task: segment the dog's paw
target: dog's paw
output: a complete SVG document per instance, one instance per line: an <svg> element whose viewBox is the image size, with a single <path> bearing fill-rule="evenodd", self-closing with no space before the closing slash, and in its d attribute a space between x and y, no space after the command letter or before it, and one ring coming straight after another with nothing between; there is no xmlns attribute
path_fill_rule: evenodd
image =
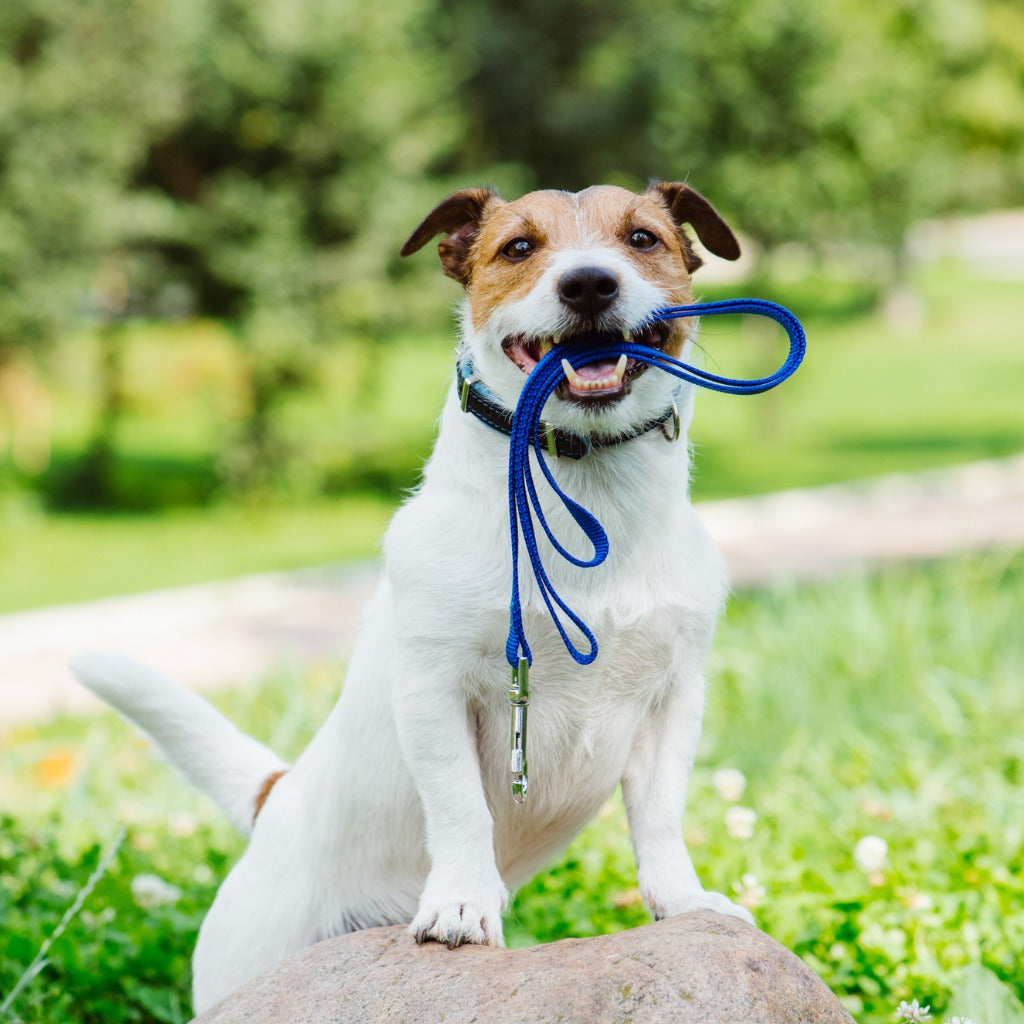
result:
<svg viewBox="0 0 1024 1024"><path fill-rule="evenodd" d="M419 944L432 940L444 944L451 949L466 943L503 947L501 912L508 900L507 889L495 871L494 877L488 880L480 879L475 886L465 881L458 885L434 876L428 879L417 913L410 927L410 932Z"/></svg>
<svg viewBox="0 0 1024 1024"><path fill-rule="evenodd" d="M695 890L681 895L670 901L659 902L653 898L647 901L657 919L695 911L709 911L733 917L751 925L755 925L754 918L747 909L735 903L722 894L713 891Z"/></svg>
<svg viewBox="0 0 1024 1024"><path fill-rule="evenodd" d="M477 944L499 947L504 946L499 904L498 910L489 913L477 903L466 901L447 903L441 906L421 906L409 929L418 944L433 941L445 944L450 950L464 944Z"/></svg>

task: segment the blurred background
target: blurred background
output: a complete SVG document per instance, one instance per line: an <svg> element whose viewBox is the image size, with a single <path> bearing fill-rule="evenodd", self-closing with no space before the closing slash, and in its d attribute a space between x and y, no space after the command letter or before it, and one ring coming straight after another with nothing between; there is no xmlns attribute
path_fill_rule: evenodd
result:
<svg viewBox="0 0 1024 1024"><path fill-rule="evenodd" d="M406 262L396 256L404 238L439 198L465 184L493 184L510 195L535 187L577 188L600 181L642 188L651 177L686 180L710 197L745 240L740 274L711 257L696 287L705 298L751 293L790 304L811 328L811 359L791 389L746 403L708 398L697 422L697 497L721 497L1021 451L1023 222L1018 214L971 218L1024 205L1024 14L1013 0L897 0L881 9L860 0L653 0L496 3L488 0L398 0L383 6L344 0L8 0L0 13L0 610L370 554L391 507L418 474L449 373L456 286L442 278L429 250ZM753 325L706 325L707 354L721 370L766 368L780 353Z"/></svg>
<svg viewBox="0 0 1024 1024"><path fill-rule="evenodd" d="M989 1024L1024 1022L1024 559L1020 539L1024 424L1024 10L1018 0L389 0L0 0L0 614L0 685L0 1021L187 1021L188 959L200 919L241 844L212 806L179 783L114 715L53 713L75 706L64 655L123 630L146 656L223 683L233 674L210 652L215 638L247 685L213 696L239 725L294 758L335 701L345 668L337 647L274 670L243 655L281 637L337 636L355 622L357 600L339 609L337 579L262 577L249 589L187 590L55 609L51 606L281 569L372 561L392 509L418 477L451 373L457 286L443 277L431 249L400 261L400 245L438 199L465 185L491 184L504 192L683 179L709 197L741 236L745 256L737 266L708 257L694 284L702 299L755 295L789 305L807 326L810 353L799 373L776 392L744 399L701 393L694 428L694 496L728 528L738 510L754 555L780 556L757 532L770 517L789 525L790 554L821 578L811 534L830 534L836 549L883 533L894 507L924 543L951 490L919 472L973 464L955 483L961 515L1015 518L1018 538L973 555L928 548L928 564L857 567L810 582L741 577L709 661L709 701L685 834L703 882L752 908L761 926L811 964L863 1024L891 1022L902 999ZM561 860L527 887L506 915L506 936L516 946L645 922L621 805L614 799ZM780 363L785 345L774 328L720 318L702 325L703 359L721 373L757 376ZM845 518L815 520L814 505L777 492L836 483ZM863 505L859 480L908 473ZM1016 504L993 505L1008 466L1016 466ZM234 611L253 627L237 644L225 621ZM42 651L59 696L51 700L33 652Z"/></svg>

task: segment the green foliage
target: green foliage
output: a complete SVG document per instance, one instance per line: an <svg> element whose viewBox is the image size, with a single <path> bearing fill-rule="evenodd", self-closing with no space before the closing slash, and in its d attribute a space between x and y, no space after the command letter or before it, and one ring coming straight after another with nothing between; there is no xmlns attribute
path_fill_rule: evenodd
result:
<svg viewBox="0 0 1024 1024"><path fill-rule="evenodd" d="M1024 672L1024 639L1017 625L1024 571L1022 556L995 555L923 570L891 569L873 578L852 576L817 586L785 587L734 597L712 652L704 736L685 820L688 845L703 883L750 905L764 930L799 954L842 998L859 1021L883 1024L903 999L923 1003L985 1023L990 1005L1024 996L1019 954L1024 945L1024 837L1019 814L1024 726L1018 688ZM643 921L623 810L617 800L601 819L586 828L561 863L520 891L509 915L508 934L514 945L630 927ZM865 835L883 838L888 853L878 868L859 866L853 851ZM748 781L739 805L719 791L714 774L720 768L739 769ZM730 833L727 814L738 805L756 810L756 825L748 839Z"/></svg>
<svg viewBox="0 0 1024 1024"><path fill-rule="evenodd" d="M159 70L157 30L143 5L122 2L77 4L63 0L44 0L34 4L6 3L0 13L0 95L3 103L0 132L0 360L14 344L48 342L56 331L66 327L83 308L120 310L126 300L122 267L130 263L141 275L146 253L133 247L136 221L154 218L123 190L145 150L148 136L162 125L169 111Z"/></svg>
<svg viewBox="0 0 1024 1024"><path fill-rule="evenodd" d="M1024 1004L1014 994L1010 986L1002 983L994 973L979 965L971 965L962 973L948 1011L964 1019L968 1017L984 1024L1024 1024Z"/></svg>
<svg viewBox="0 0 1024 1024"><path fill-rule="evenodd" d="M399 0L380 8L353 0L145 0L41 0L4 5L0 24L0 386L19 347L35 351L85 320L99 325L106 349L91 443L66 476L79 504L116 507L120 497L113 450L120 421L126 319L212 316L231 323L245 376L242 424L222 441L215 467L219 484L263 495L290 473L294 452L280 432L288 400L318 376L323 349L351 332L388 335L412 322L440 325L447 293L425 283L430 261L399 261L399 244L425 211L456 184L489 180L514 191L531 184L577 187L602 179L637 185L650 176L693 178L746 233L770 248L792 239L833 254L874 242L896 252L909 223L922 216L1019 202L1024 196L1024 20L1012 0L900 0L880 13L860 0L823 5L807 0L635 0L612 6L605 0L532 0L519 4ZM888 281L890 263L873 252L864 273Z"/></svg>
<svg viewBox="0 0 1024 1024"><path fill-rule="evenodd" d="M768 246L791 240L831 247L872 240L897 249L909 223L947 211L1017 203L1024 194L1023 18L1009 0L977 0L924 3L906 0L879 9L860 0L821 4L806 0L638 0L612 8L599 0L572 0L554 5L537 0L512 6L490 0L460 5L460 16L443 23L444 40L461 58L471 146L466 167L480 161L523 163L533 183L575 189L607 178L637 184L652 176L689 178L731 216L742 230ZM508 73L515 74L516 89L507 88Z"/></svg>
<svg viewBox="0 0 1024 1024"><path fill-rule="evenodd" d="M418 214L432 192L421 181L455 143L443 61L421 43L432 10L426 0L404 0L378 12L349 0L309 0L284 7L270 0L131 4L48 0L31 5L7 4L0 20L6 107L0 143L0 206L6 218L4 272L18 274L3 291L31 307L36 317L55 305L52 282L71 273L81 297L101 319L137 313L162 316L193 310L243 321L255 347L315 342L343 322L376 321L388 305L369 302L395 262L394 247L379 245L381 233ZM15 316L5 316L4 327L12 338L34 336Z"/></svg>
<svg viewBox="0 0 1024 1024"><path fill-rule="evenodd" d="M901 1L879 12L859 0L820 5L807 0L637 1L611 6L604 0L508 4L403 0L378 9L351 0L128 2L42 0L6 5L0 17L0 264L2 345L50 337L77 309L102 319L199 312L238 321L261 373L300 374L308 349L346 325L394 324L396 294L414 309L438 308L393 284L417 272L398 265L397 245L433 200L457 180L491 176L515 189L528 183L577 187L603 179L641 181L650 175L691 177L763 243L871 238L897 245L907 224L918 216L1019 201L1024 191L1023 18L1011 0Z"/></svg>
<svg viewBox="0 0 1024 1024"><path fill-rule="evenodd" d="M931 1005L936 1022L957 1013L984 1024L1016 1024L1024 986L1019 957L1024 944L1024 833L1019 812L1024 765L1024 715L1018 693L1024 672L1024 634L1018 629L1024 557L993 553L922 569L900 568L808 586L785 586L738 596L732 601L712 652L705 730L684 823L688 845L703 883L747 904L767 932L799 954L837 992L862 1024L889 1024L901 999ZM175 1020L188 1016L188 959L199 918L240 845L211 806L156 763L123 722L105 715L6 731L0 774L0 798L15 816L0 822L0 911L8 926L0 938L0 993L9 992L88 876L118 819L131 821L128 841L84 908L50 952L51 963L14 1007L24 1021ZM617 798L580 835L560 862L522 888L506 918L506 937L515 946L623 929L645 922L621 801ZM289 757L303 748L335 699L341 673L327 664L301 677L287 674L255 688L224 693L216 701L233 720ZM182 892L175 902L148 908L137 905L130 884L139 874L155 874ZM870 864L855 852L868 835L885 841L884 854ZM722 768L743 772L747 789L730 793L716 775ZM757 812L749 833L735 827L736 808Z"/></svg>
<svg viewBox="0 0 1024 1024"><path fill-rule="evenodd" d="M454 145L455 131L442 59L421 41L433 7L425 0L405 0L377 9L348 0L309 0L284 7L275 0L129 4L50 0L28 8L8 4L0 23L0 76L10 93L0 147L0 364L11 345L48 341L83 313L105 324L139 316L166 318L198 313L230 319L244 354L246 414L242 430L222 446L221 478L242 490L263 489L288 461L275 427L282 400L309 382L320 345L346 328L382 323L395 310L398 234L413 224L437 194L423 179ZM80 501L103 505L117 498L108 456L120 413L121 332L105 333L109 345L96 438L72 477Z"/></svg>
<svg viewBox="0 0 1024 1024"><path fill-rule="evenodd" d="M190 1019L188 990L189 954L202 918L225 871L225 857L207 848L208 835L196 836L193 843L174 838L176 859L173 866L142 841L143 833L132 832L92 891L48 951L41 970L14 997L0 1019L26 1022L164 1022L180 1024ZM52 936L99 862L103 851L97 843L68 855L59 840L60 826L53 820L28 830L7 816L0 818L0 914L5 926L0 938L0 992L9 996L38 951ZM158 869L163 873L165 902L150 902L133 885Z"/></svg>

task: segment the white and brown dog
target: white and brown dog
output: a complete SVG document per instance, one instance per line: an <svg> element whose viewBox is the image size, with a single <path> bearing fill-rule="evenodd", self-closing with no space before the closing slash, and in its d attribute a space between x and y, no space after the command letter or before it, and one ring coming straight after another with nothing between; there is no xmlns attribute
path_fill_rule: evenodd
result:
<svg viewBox="0 0 1024 1024"><path fill-rule="evenodd" d="M430 213L401 250L408 256L438 234L444 271L466 287L460 365L485 397L467 414L453 386L421 487L394 517L386 536L384 569L335 710L292 768L200 699L135 661L110 655L84 655L72 667L82 681L145 730L188 778L213 797L251 841L218 893L200 932L194 960L194 1007L200 1012L290 953L328 936L371 926L408 922L417 941L500 944L507 894L552 860L621 783L645 904L658 917L704 908L750 920L747 912L700 885L682 838L681 820L704 707L702 666L727 590L722 561L688 502L688 448L656 427L676 404L684 433L692 413L691 387L629 360L575 370L547 401L544 419L562 438L598 441L583 457L552 460L558 483L602 521L612 542L609 557L599 568L581 570L555 557L543 537L541 547L553 583L600 638L596 663L582 668L568 656L531 581L523 580L523 613L533 652L530 799L515 804L509 786L509 712L504 647L509 611L508 442L496 422L514 408L525 378L548 349L584 333L615 331L681 357L696 330L692 318L644 329L652 310L691 301L690 274L701 264L682 225L689 224L710 252L734 260L740 251L733 234L708 202L685 184L657 183L639 195L614 187L534 192L510 203L483 189L457 192ZM545 510L556 535L570 538L575 526L560 506Z"/></svg>

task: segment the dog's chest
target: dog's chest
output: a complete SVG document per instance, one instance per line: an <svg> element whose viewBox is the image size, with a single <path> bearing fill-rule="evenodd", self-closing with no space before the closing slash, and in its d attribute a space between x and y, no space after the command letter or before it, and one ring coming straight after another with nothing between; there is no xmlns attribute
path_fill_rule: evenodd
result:
<svg viewBox="0 0 1024 1024"><path fill-rule="evenodd" d="M688 665L699 658L707 639L702 625L694 624L680 608L665 607L649 611L646 615L619 621L612 610L591 620L599 639L599 653L593 664L581 665L570 658L546 617L537 611L527 612L526 623L534 638L530 679L530 730L531 758L558 760L560 764L588 761L598 747L614 751L621 743L629 744L637 723L670 694ZM493 655L480 662L479 675L466 681L475 702L500 722L504 743L508 742L508 704L504 690L510 672L502 656Z"/></svg>
<svg viewBox="0 0 1024 1024"><path fill-rule="evenodd" d="M686 666L703 642L695 632L678 629L671 610L665 609L647 619L615 628L600 619L601 651L594 665L580 666L568 658L558 639L547 636L538 624L531 684L528 739L530 789L526 804L514 805L509 792L510 710L503 688L490 685L496 672L503 683L508 677L508 668L496 662L488 666L487 679L477 680L479 697L472 701L481 774L495 821L495 846L503 866L514 878L519 864L527 875L599 810L622 776L639 731L671 691L692 678Z"/></svg>

